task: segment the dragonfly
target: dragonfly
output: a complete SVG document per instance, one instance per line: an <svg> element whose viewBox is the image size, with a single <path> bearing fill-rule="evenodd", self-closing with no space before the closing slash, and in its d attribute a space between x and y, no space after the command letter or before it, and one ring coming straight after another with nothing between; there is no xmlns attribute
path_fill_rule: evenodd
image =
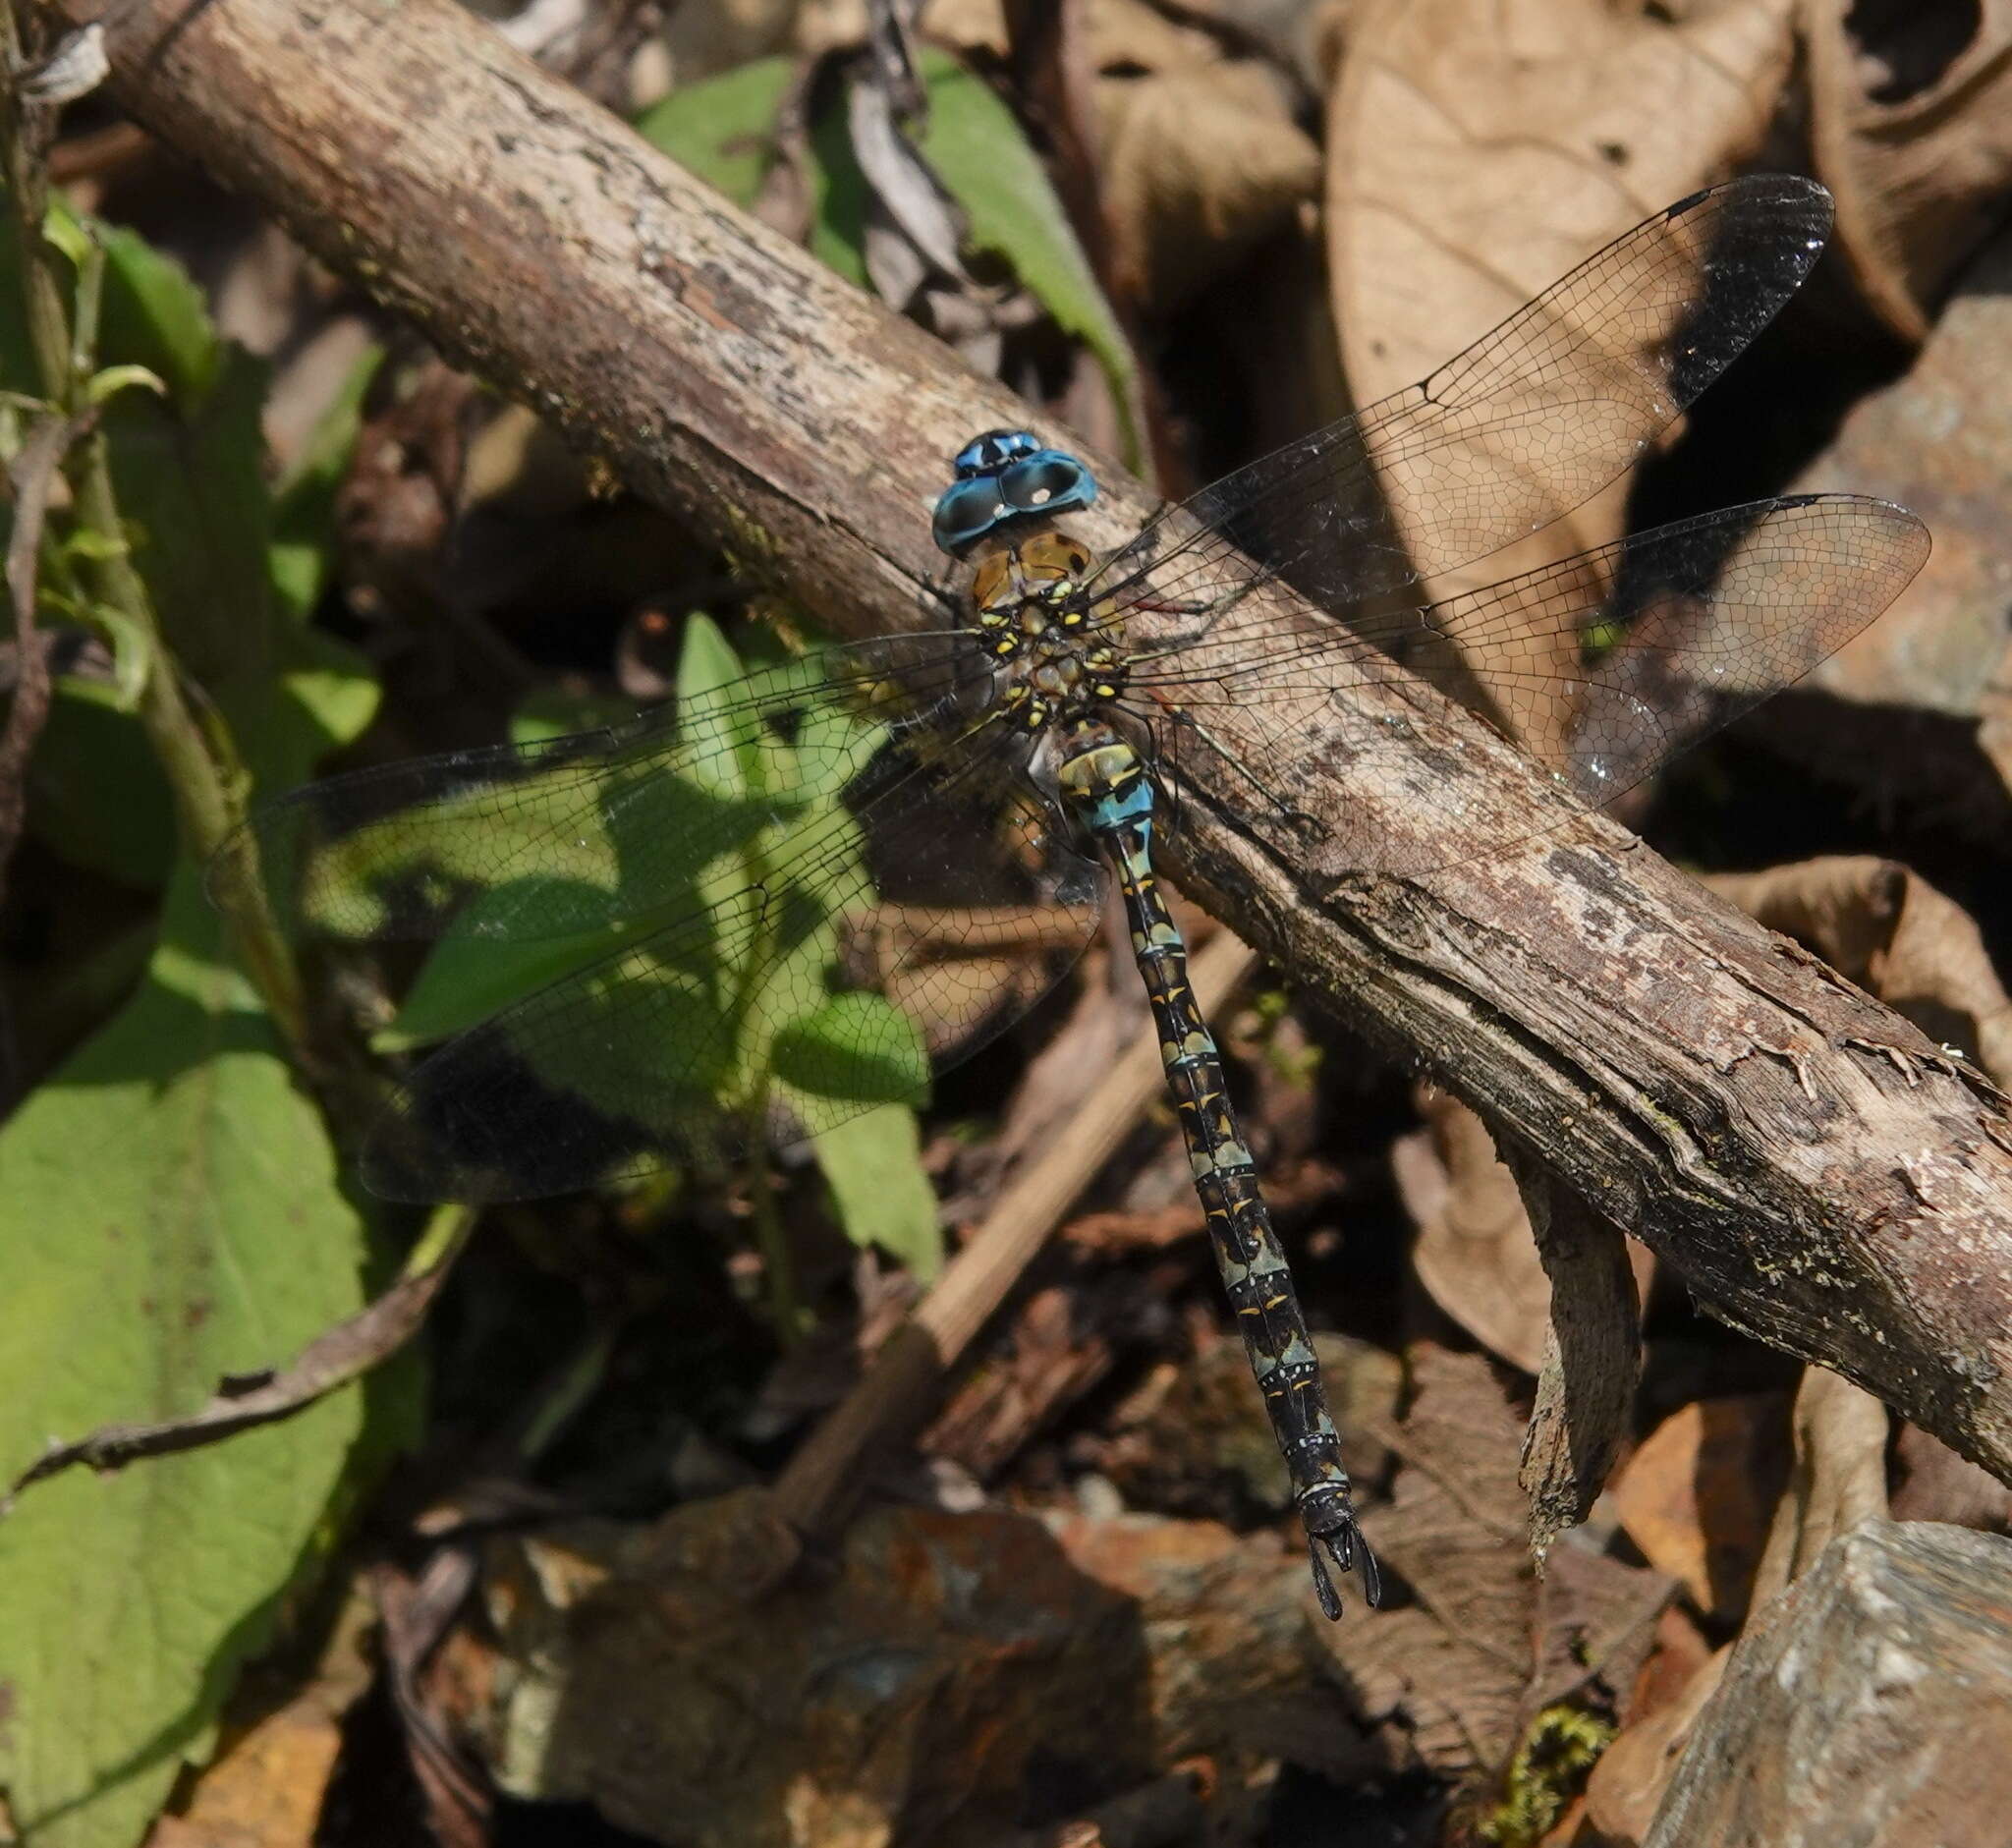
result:
<svg viewBox="0 0 2012 1848"><path fill-rule="evenodd" d="M1548 729L1560 778L1603 806L1832 652L1886 608L1927 557L1927 531L1906 509L1855 495L1782 496L1669 525L1489 587L1428 601L1421 586L1550 524L1619 476L1769 320L1814 265L1829 228L1829 196L1807 179L1756 175L1688 197L1622 236L1426 378L1235 472L1100 553L1077 534L1099 490L1087 462L1022 428L985 431L957 454L931 522L948 564L934 628L681 679L678 699L614 727L425 757L312 783L254 814L242 847L288 926L361 939L427 939L462 972L464 1013L501 1001L408 1070L363 1152L364 1182L388 1199L499 1201L589 1187L736 1149L832 1135L864 1113L923 1098L933 1070L977 1050L1063 977L1116 889L1215 1260L1286 1466L1321 1610L1334 1619L1351 1570L1370 1606L1382 1595L1309 1329L1157 869L1209 757L1258 827L1321 830L1323 852L1369 874L1429 870L1433 786L1414 776L1425 823L1400 837L1355 816L1316 821L1282 789L1292 752L1241 756L1216 731L1224 708L1315 703L1365 755L1405 747L1368 698L1373 689L1423 684L1471 702L1470 658L1492 662L1487 719L1510 734ZM1001 981L995 946L1017 919L1038 919L1034 981ZM1289 590L1327 615L1281 641L1273 597Z"/></svg>

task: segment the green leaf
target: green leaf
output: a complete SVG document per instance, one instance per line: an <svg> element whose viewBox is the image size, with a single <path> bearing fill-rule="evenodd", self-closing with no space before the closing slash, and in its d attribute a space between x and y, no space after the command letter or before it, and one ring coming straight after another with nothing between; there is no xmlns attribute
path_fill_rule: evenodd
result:
<svg viewBox="0 0 2012 1848"><path fill-rule="evenodd" d="M275 656L270 612L269 551L271 529L261 420L267 384L266 365L235 346L222 347L209 387L198 400L124 394L106 409L104 423L120 511L166 641L185 670L214 692L231 715L232 689L253 703L268 699Z"/></svg>
<svg viewBox="0 0 2012 1848"><path fill-rule="evenodd" d="M157 251L135 232L98 222L91 227L106 256L99 342L100 357L142 366L164 380L173 396L192 410L199 409L218 379L225 349L211 322L201 290L177 260Z"/></svg>
<svg viewBox="0 0 2012 1848"><path fill-rule="evenodd" d="M703 736L711 732L730 692L742 681L746 670L718 626L702 612L695 612L687 619L676 679L676 692L682 732ZM724 794L736 796L761 793L760 760L753 750L753 740L744 735L736 752L708 751L692 758L689 767L694 781Z"/></svg>
<svg viewBox="0 0 2012 1848"><path fill-rule="evenodd" d="M943 1252L938 1202L922 1167L915 1112L899 1105L885 1105L819 1131L811 1148L831 1191L840 1223L856 1245L874 1244L901 1261L925 1285L940 1269Z"/></svg>
<svg viewBox="0 0 2012 1848"><path fill-rule="evenodd" d="M833 996L828 1002L776 1031L771 1059L776 1076L799 1092L850 1104L888 1102L913 1103L926 1094L929 1078L927 1056L914 1020L883 996L858 990Z"/></svg>
<svg viewBox="0 0 2012 1848"><path fill-rule="evenodd" d="M8 1339L0 1345L0 1467L11 1481L56 1432L73 1438L108 1421L151 1420L194 1411L226 1375L277 1364L363 1303L363 1227L337 1186L337 1162L316 1112L294 1083L245 981L220 959L219 927L186 866L172 882L164 940L139 992L0 1129L0 1186L9 1231L0 1244L0 1299L9 1304ZM101 1477L76 1470L27 1490L0 1528L0 1682L6 1701L0 1765L12 1821L41 1848L94 1848L137 1841L188 1760L200 1761L241 1662L269 1644L289 1590L321 1563L332 1511L363 1429L363 1395L350 1388L285 1423Z"/></svg>
<svg viewBox="0 0 2012 1848"><path fill-rule="evenodd" d="M166 882L176 852L176 822L168 787L137 716L117 704L111 688L65 677L58 680L48 718L30 765L29 824L37 838L67 862L138 889L154 890Z"/></svg>
<svg viewBox="0 0 2012 1848"><path fill-rule="evenodd" d="M929 114L919 144L926 162L969 216L971 244L1002 257L1062 327L1085 341L1106 375L1120 417L1126 464L1137 471L1143 462L1138 415L1139 380L1130 348L1041 165L1009 110L986 85L944 51L925 46L920 65L929 100Z"/></svg>
<svg viewBox="0 0 2012 1848"><path fill-rule="evenodd" d="M652 144L746 209L754 203L774 154L776 117L796 67L791 59L779 56L754 60L713 78L679 89L637 117L635 128Z"/></svg>
<svg viewBox="0 0 2012 1848"><path fill-rule="evenodd" d="M580 908L605 904L604 894L561 880L525 879L476 896L465 915L467 933L441 940L424 963L390 1026L372 1036L372 1047L381 1052L402 1051L451 1036L491 1017L512 1002L599 958L613 954L644 927L639 924L573 934L527 938L481 935L485 919L500 925L516 915L541 908Z"/></svg>
<svg viewBox="0 0 2012 1848"><path fill-rule="evenodd" d="M317 420L289 476L274 493L267 571L281 610L298 622L305 622L319 601L334 554L336 499L361 428L363 400L383 359L383 350L373 344L352 365L336 395Z"/></svg>
<svg viewBox="0 0 2012 1848"><path fill-rule="evenodd" d="M531 691L514 711L509 727L511 741L521 746L546 744L556 739L603 728L620 726L636 719L636 702L612 695L583 694L557 684L545 684Z"/></svg>
<svg viewBox="0 0 2012 1848"><path fill-rule="evenodd" d="M94 407L102 406L123 390L142 389L163 396L167 393L166 382L147 367L136 364L123 364L103 368L87 382L84 395L87 403Z"/></svg>

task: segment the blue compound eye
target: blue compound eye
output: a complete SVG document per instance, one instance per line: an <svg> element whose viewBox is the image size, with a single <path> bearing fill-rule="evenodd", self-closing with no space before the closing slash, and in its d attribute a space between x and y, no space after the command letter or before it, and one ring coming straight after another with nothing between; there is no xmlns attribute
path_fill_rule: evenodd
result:
<svg viewBox="0 0 2012 1848"><path fill-rule="evenodd" d="M1089 507L1096 501L1096 485L1088 468L1075 457L1056 450L1042 450L1007 468L1000 479L1000 497L1013 512L1052 514Z"/></svg>
<svg viewBox="0 0 2012 1848"><path fill-rule="evenodd" d="M954 459L955 474L961 479L996 474L1015 461L1036 452L1040 448L1037 439L1027 430L1002 428L985 432L972 441Z"/></svg>
<svg viewBox="0 0 2012 1848"><path fill-rule="evenodd" d="M988 476L959 480L940 496L932 518L932 534L937 547L955 555L983 535L1008 514L1002 505L997 481Z"/></svg>
<svg viewBox="0 0 2012 1848"><path fill-rule="evenodd" d="M938 500L931 525L937 547L956 555L1007 522L1053 516L1093 505L1098 491L1089 469L1077 458L1063 451L1039 448L1026 431L993 431L973 441L956 459L961 477ZM1002 459L1000 453L1006 447L1026 445L1015 457Z"/></svg>

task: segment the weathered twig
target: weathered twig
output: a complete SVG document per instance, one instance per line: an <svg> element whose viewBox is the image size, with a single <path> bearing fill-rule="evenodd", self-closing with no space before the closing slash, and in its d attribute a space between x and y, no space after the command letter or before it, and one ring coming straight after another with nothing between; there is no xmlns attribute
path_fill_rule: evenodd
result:
<svg viewBox="0 0 2012 1848"><path fill-rule="evenodd" d="M52 410L39 419L11 468L14 523L6 554L6 579L12 612L16 661L13 694L4 725L0 725L0 893L4 893L6 869L25 824L27 780L35 746L50 708L52 688L48 659L35 621L38 558L50 489L75 429L72 420Z"/></svg>
<svg viewBox="0 0 2012 1848"><path fill-rule="evenodd" d="M1318 704L1299 714L1295 801L1325 815L1367 807L1397 829L1436 828L1445 873L1365 882L1319 853L1252 827L1208 754L1198 754L1182 851L1189 882L1243 933L1460 1092L1603 1214L1636 1231L1725 1318L1849 1374L2006 1480L2012 1477L2012 1118L1989 1084L1819 964L1734 914L1608 822L1560 819L1558 800L1530 765L1464 718L1398 704L1421 743L1405 772L1340 781L1343 747ZM425 327L448 350L613 459L636 489L677 510L845 632L903 621L931 566L924 514L947 454L973 431L1025 414L1007 395L717 196L445 0L306 9L280 0L133 0L111 31L115 89L137 117L286 220L316 252ZM1280 714L1227 711L1217 725L1230 748L1275 763ZM1109 517L1088 534L1103 540L1151 511L1136 484L1105 469ZM1422 819L1403 784L1458 777L1466 801ZM1319 618L1280 596L1281 646Z"/></svg>
<svg viewBox="0 0 2012 1848"><path fill-rule="evenodd" d="M317 1336L284 1369L227 1382L206 1404L182 1417L153 1423L106 1425L76 1440L54 1442L6 1489L0 1508L31 1485L79 1465L108 1472L142 1458L185 1451L292 1417L389 1359L419 1328L473 1230L477 1215L472 1207L442 1208L409 1256L396 1283L363 1310Z"/></svg>

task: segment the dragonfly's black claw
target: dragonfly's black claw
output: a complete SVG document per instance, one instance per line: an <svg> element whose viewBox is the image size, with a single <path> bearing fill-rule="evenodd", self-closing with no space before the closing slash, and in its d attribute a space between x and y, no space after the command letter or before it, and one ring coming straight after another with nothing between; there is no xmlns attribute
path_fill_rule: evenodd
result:
<svg viewBox="0 0 2012 1848"><path fill-rule="evenodd" d="M1351 1522L1335 1532L1309 1537L1310 1557L1316 1595L1324 1615L1331 1621L1340 1619L1344 1605L1320 1550L1324 1544L1337 1570L1344 1576L1353 1569L1360 1579L1365 1603L1371 1610L1381 1606L1382 1589L1379 1564L1362 1534Z"/></svg>
<svg viewBox="0 0 2012 1848"><path fill-rule="evenodd" d="M1310 1535L1309 1541L1311 1569L1317 1597L1324 1615L1330 1621L1338 1621L1343 1614L1343 1603L1322 1559L1318 1543ZM1346 1571L1346 1564L1337 1553L1337 1563Z"/></svg>

